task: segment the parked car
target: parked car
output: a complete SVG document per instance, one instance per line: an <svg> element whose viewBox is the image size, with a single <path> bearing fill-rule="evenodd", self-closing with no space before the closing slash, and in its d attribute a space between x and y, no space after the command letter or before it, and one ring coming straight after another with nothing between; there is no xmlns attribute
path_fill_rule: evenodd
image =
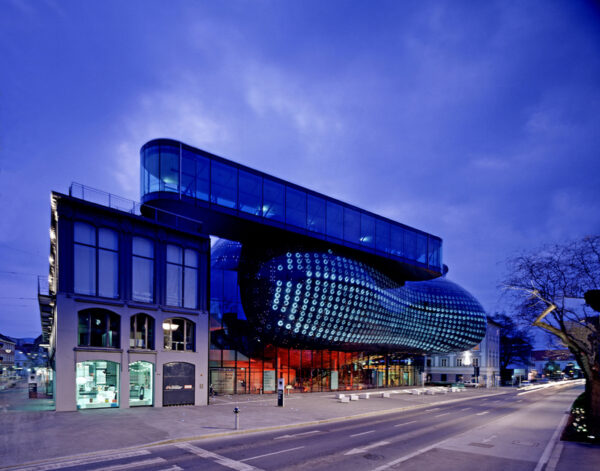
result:
<svg viewBox="0 0 600 471"><path fill-rule="evenodd" d="M481 387L481 385L476 379L472 379L468 382L464 383L466 387L470 387L475 388Z"/></svg>

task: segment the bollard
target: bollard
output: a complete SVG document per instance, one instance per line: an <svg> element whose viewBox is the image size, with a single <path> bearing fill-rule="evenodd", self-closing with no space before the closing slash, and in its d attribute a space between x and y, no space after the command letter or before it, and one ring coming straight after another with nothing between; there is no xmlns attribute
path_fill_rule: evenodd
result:
<svg viewBox="0 0 600 471"><path fill-rule="evenodd" d="M239 430L239 417L240 409L237 407L235 407L233 411L234 412L235 422L235 430Z"/></svg>

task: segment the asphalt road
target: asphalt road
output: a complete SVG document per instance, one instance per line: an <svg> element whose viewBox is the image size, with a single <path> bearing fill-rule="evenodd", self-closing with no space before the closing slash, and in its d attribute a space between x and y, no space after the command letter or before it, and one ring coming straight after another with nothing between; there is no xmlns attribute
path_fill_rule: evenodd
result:
<svg viewBox="0 0 600 471"><path fill-rule="evenodd" d="M137 470L175 471L182 470L301 470L384 470L388 469L417 470L499 470L540 470L552 448L547 446L570 405L582 387L559 390L545 390L519 395L515 392L453 404L439 405L428 408L297 428L192 442L182 442L158 447L140 448L123 452L38 465L21 469L31 471L47 471L55 469L108 471Z"/></svg>

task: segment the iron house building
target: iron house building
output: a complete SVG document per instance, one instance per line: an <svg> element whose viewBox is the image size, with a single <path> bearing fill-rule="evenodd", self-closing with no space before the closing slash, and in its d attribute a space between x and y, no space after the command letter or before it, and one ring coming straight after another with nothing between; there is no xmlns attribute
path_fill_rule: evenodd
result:
<svg viewBox="0 0 600 471"><path fill-rule="evenodd" d="M442 240L437 237L171 139L156 139L141 148L141 204L74 184L68 195L52 194L51 261L48 289L39 292L43 328L55 374L56 409L207 404L209 391L219 394L266 394L275 392L276 379L283 379L289 392L331 391L419 384L424 352L448 353L467 350L479 344L487 331L484 309L466 290L446 278L442 257Z"/></svg>

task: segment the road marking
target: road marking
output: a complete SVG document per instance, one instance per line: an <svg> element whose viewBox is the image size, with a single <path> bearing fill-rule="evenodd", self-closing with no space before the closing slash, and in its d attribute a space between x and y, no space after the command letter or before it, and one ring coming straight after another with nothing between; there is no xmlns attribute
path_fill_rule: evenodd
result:
<svg viewBox="0 0 600 471"><path fill-rule="evenodd" d="M475 414L478 416L484 415L489 413L489 411L484 411L479 413Z"/></svg>
<svg viewBox="0 0 600 471"><path fill-rule="evenodd" d="M96 456L87 458L83 458L75 460L64 461L47 464L36 465L22 468L19 468L18 471L50 471L66 467L70 467L90 464L134 457L142 456L150 454L150 451L146 450L138 450L140 451L127 452L101 456Z"/></svg>
<svg viewBox="0 0 600 471"><path fill-rule="evenodd" d="M375 430L370 430L372 431L368 431L364 432L351 435L349 436L351 437L355 437L363 435L368 434L375 432Z"/></svg>
<svg viewBox="0 0 600 471"><path fill-rule="evenodd" d="M545 465L548 461L553 450L559 438L559 436L564 427L569 415L568 413L565 413L560 422L555 430L553 435L548 443L545 448L543 453L538 462L534 471L541 471Z"/></svg>
<svg viewBox="0 0 600 471"><path fill-rule="evenodd" d="M436 407L438 408L426 409L425 412L429 412L436 411L441 409L440 407Z"/></svg>
<svg viewBox="0 0 600 471"><path fill-rule="evenodd" d="M394 425L394 427L398 427L411 424L416 422L416 420L411 421L407 422Z"/></svg>
<svg viewBox="0 0 600 471"><path fill-rule="evenodd" d="M284 435L284 436L275 437L274 440L289 438L300 436L308 435L309 434L319 433L322 431L316 430L312 430L314 431L300 432L302 433Z"/></svg>
<svg viewBox="0 0 600 471"><path fill-rule="evenodd" d="M242 462L257 459L268 456L270 456L283 453L300 449L304 448L306 446L299 446L301 447L289 448L291 449L282 450L274 452L251 457L240 460Z"/></svg>
<svg viewBox="0 0 600 471"><path fill-rule="evenodd" d="M180 467L176 465L173 465L173 466L158 471L183 471L183 468Z"/></svg>
<svg viewBox="0 0 600 471"><path fill-rule="evenodd" d="M390 444L390 442L386 441L380 441L382 442L377 442L363 447L357 448L355 448L345 453L344 455L350 455L359 454L371 449L383 446Z"/></svg>
<svg viewBox="0 0 600 471"><path fill-rule="evenodd" d="M496 435L491 435L491 436L483 440L482 439L482 443L487 443L491 441L492 440L498 436Z"/></svg>
<svg viewBox="0 0 600 471"><path fill-rule="evenodd" d="M152 465L161 463L165 463L167 460L158 456L157 458L122 464L113 465L99 468L95 468L91 471L119 471L131 469L138 467L144 467L146 468Z"/></svg>
<svg viewBox="0 0 600 471"><path fill-rule="evenodd" d="M472 409L472 407L468 407L461 409L461 411L464 411Z"/></svg>
<svg viewBox="0 0 600 471"><path fill-rule="evenodd" d="M521 400L515 401L518 403L519 403L523 402L522 398Z"/></svg>
<svg viewBox="0 0 600 471"><path fill-rule="evenodd" d="M237 471L260 471L259 468L237 461L228 458L192 445L188 443L180 443L175 445L176 447L190 452L200 457L214 460L217 463Z"/></svg>
<svg viewBox="0 0 600 471"><path fill-rule="evenodd" d="M408 460L412 458L428 451L442 444L445 440L444 441L428 446L414 452L392 461L391 462L374 469L371 471L383 471L398 464Z"/></svg>
<svg viewBox="0 0 600 471"><path fill-rule="evenodd" d="M433 416L436 417L440 417L451 414L448 412L446 413L444 413Z"/></svg>

